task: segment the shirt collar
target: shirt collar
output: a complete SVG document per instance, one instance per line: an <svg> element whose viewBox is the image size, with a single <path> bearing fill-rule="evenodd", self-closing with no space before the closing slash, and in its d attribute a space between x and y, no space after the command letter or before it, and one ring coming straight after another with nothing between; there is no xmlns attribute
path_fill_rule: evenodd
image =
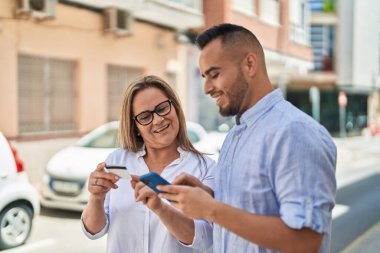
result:
<svg viewBox="0 0 380 253"><path fill-rule="evenodd" d="M136 157L138 158L142 157L146 154L145 145L144 143L140 150L139 149L136 153Z"/></svg>
<svg viewBox="0 0 380 253"><path fill-rule="evenodd" d="M188 153L180 147L177 148L178 153L179 151L180 157L175 160L171 163L171 165L175 164L179 164L185 157ZM136 152L136 156L138 159L144 157L146 153L145 144L143 144L142 148Z"/></svg>
<svg viewBox="0 0 380 253"><path fill-rule="evenodd" d="M247 110L241 115L240 120L240 124L250 126L254 124L261 116L277 103L284 100L282 93L280 89L276 89L267 94L262 98L253 106ZM236 121L238 123L237 118Z"/></svg>

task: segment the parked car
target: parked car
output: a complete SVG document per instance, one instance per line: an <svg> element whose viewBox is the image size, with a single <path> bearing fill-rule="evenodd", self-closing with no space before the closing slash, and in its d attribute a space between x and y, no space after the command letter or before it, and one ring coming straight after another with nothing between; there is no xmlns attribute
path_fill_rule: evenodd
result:
<svg viewBox="0 0 380 253"><path fill-rule="evenodd" d="M42 206L50 208L63 209L81 211L85 206L89 197L87 187L89 174L94 170L99 163L104 161L110 153L116 149L118 145L118 140L117 135L119 123L116 121L102 125L81 138L75 145L66 148L56 153L49 161L46 168L43 179L43 186L41 194L41 202ZM217 159L218 153L218 147L208 138L208 134L201 125L191 122L187 122L187 129L188 135L192 143L200 151L209 154L212 158Z"/></svg>
<svg viewBox="0 0 380 253"><path fill-rule="evenodd" d="M19 157L17 152L10 144L1 132L0 133L0 210L0 250L15 247L25 243L29 236L32 228L32 223L33 217L40 213L39 195L37 191L31 184L25 171L23 163Z"/></svg>

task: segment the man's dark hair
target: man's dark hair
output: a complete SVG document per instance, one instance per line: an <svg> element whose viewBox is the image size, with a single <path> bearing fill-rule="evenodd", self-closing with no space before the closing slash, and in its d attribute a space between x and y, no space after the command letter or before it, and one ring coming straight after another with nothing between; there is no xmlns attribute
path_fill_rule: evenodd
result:
<svg viewBox="0 0 380 253"><path fill-rule="evenodd" d="M260 45L260 44L256 36L252 32L245 28L241 26L233 24L225 23L224 24L220 24L212 27L208 29L199 35L196 39L196 44L201 50L210 42L215 39L220 37L223 45L229 44L233 44L238 41L251 44Z"/></svg>

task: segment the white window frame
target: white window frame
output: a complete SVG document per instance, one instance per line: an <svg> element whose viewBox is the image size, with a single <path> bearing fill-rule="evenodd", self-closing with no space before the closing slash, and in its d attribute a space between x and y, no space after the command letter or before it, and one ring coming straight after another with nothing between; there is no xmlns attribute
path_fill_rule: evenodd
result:
<svg viewBox="0 0 380 253"><path fill-rule="evenodd" d="M76 130L76 98L75 75L76 66L75 61L65 60L53 58L20 54L18 57L18 97L19 133L22 135L41 133L62 132L71 132Z"/></svg>
<svg viewBox="0 0 380 253"><path fill-rule="evenodd" d="M260 0L260 6L259 4L260 13L259 11L260 19L261 21L265 23L276 27L280 26L280 5L279 0Z"/></svg>
<svg viewBox="0 0 380 253"><path fill-rule="evenodd" d="M107 67L107 120L109 121L118 120L120 116L120 112L122 97L126 89L132 81L139 77L143 75L143 68L122 66L110 64Z"/></svg>
<svg viewBox="0 0 380 253"><path fill-rule="evenodd" d="M308 21L310 13L308 4L308 0L291 0L290 3L289 14L290 26L290 39L295 42L304 45L310 45L310 25Z"/></svg>
<svg viewBox="0 0 380 253"><path fill-rule="evenodd" d="M232 10L248 16L256 16L256 0L231 0L231 8Z"/></svg>

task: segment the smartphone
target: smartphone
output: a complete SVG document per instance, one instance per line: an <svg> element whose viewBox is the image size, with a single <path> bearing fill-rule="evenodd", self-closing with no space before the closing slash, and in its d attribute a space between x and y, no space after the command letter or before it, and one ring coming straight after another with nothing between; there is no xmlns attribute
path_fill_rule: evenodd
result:
<svg viewBox="0 0 380 253"><path fill-rule="evenodd" d="M124 166L112 165L106 165L106 171L117 175L121 178L122 178L126 179L131 180L131 176L127 170L128 169Z"/></svg>
<svg viewBox="0 0 380 253"><path fill-rule="evenodd" d="M170 183L163 178L158 174L154 172L151 172L144 175L140 176L140 181L141 181L146 185L156 192L157 194L160 193L165 193L155 188L159 185L170 185Z"/></svg>

